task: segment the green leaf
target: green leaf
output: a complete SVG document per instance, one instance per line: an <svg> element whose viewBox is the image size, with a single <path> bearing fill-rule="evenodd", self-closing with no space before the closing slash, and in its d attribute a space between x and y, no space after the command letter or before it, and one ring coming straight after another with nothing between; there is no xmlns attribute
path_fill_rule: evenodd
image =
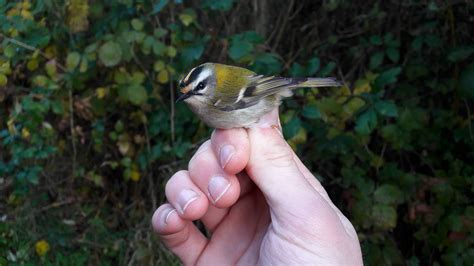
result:
<svg viewBox="0 0 474 266"><path fill-rule="evenodd" d="M308 76L312 76L312 75L316 74L320 67L320 59L317 57L313 57L315 58L310 59L306 68L306 73Z"/></svg>
<svg viewBox="0 0 474 266"><path fill-rule="evenodd" d="M79 53L77 52L73 52L69 53L66 59L66 68L71 71L73 70L79 65L81 57Z"/></svg>
<svg viewBox="0 0 474 266"><path fill-rule="evenodd" d="M300 129L301 127L301 121L298 117L294 116L288 123L284 125L283 131L284 135L286 138L290 139L296 135Z"/></svg>
<svg viewBox="0 0 474 266"><path fill-rule="evenodd" d="M370 109L366 111L359 116L356 121L355 131L360 134L364 135L368 135L369 134L374 130L377 125L377 117L376 113L373 108L370 108Z"/></svg>
<svg viewBox="0 0 474 266"><path fill-rule="evenodd" d="M129 87L129 98L130 102L136 105L139 105L147 101L148 96L146 90L143 86L139 85L133 85Z"/></svg>
<svg viewBox="0 0 474 266"><path fill-rule="evenodd" d="M374 45L381 45L383 42L382 38L381 37L381 36L376 35L372 35L369 39L370 43Z"/></svg>
<svg viewBox="0 0 474 266"><path fill-rule="evenodd" d="M109 41L105 43L99 48L99 58L102 63L106 66L108 67L112 67L120 63L120 62L122 58L122 51L121 46L117 43L113 41Z"/></svg>
<svg viewBox="0 0 474 266"><path fill-rule="evenodd" d="M134 18L133 20L132 18L131 24L133 29L137 31L141 31L143 29L144 25L144 24L140 19Z"/></svg>
<svg viewBox="0 0 474 266"><path fill-rule="evenodd" d="M453 49L449 52L447 57L449 61L456 63L456 62L460 62L467 59L473 54L474 54L474 47L472 46L464 46L460 47L457 47Z"/></svg>
<svg viewBox="0 0 474 266"><path fill-rule="evenodd" d="M375 86L380 89L381 89L386 85L391 84L396 82L397 80L398 75L401 73L401 67L394 67L383 72L376 78L375 82Z"/></svg>
<svg viewBox="0 0 474 266"><path fill-rule="evenodd" d="M153 10L152 14L154 14L158 13L168 4L169 0L159 0L155 5L154 3Z"/></svg>
<svg viewBox="0 0 474 266"><path fill-rule="evenodd" d="M391 101L377 101L374 106L378 113L382 115L382 116L393 117L397 117L398 115L398 110L396 105Z"/></svg>
<svg viewBox="0 0 474 266"><path fill-rule="evenodd" d="M228 51L229 57L234 60L236 61L245 56L250 54L253 50L253 46L252 44L248 42L238 41L233 41L235 42L231 42L231 45Z"/></svg>
<svg viewBox="0 0 474 266"><path fill-rule="evenodd" d="M3 50L4 55L8 58L13 58L15 56L16 52L15 47L12 45L7 45Z"/></svg>
<svg viewBox="0 0 474 266"><path fill-rule="evenodd" d="M301 77L305 76L305 71L303 67L299 64L297 63L293 63L293 64L289 71L288 71L290 76L295 77Z"/></svg>
<svg viewBox="0 0 474 266"><path fill-rule="evenodd" d="M328 63L320 72L320 76L324 77L329 75L335 68L336 67L336 63L332 61Z"/></svg>
<svg viewBox="0 0 474 266"><path fill-rule="evenodd" d="M374 198L376 202L385 204L389 205L392 204L397 204L403 202L403 194L400 189L396 186L388 184L384 184L376 189L374 193Z"/></svg>
<svg viewBox="0 0 474 266"><path fill-rule="evenodd" d="M234 2L234 0L221 0L217 1L213 0L204 0L201 2L203 7L213 10L229 11L231 8Z"/></svg>
<svg viewBox="0 0 474 266"><path fill-rule="evenodd" d="M458 86L461 95L469 99L474 100L474 64L471 64L462 71L460 75Z"/></svg>
<svg viewBox="0 0 474 266"><path fill-rule="evenodd" d="M388 230L395 228L397 223L397 213L395 208L394 207L381 204L378 204L373 206L371 215L374 223L374 226L377 228Z"/></svg>
<svg viewBox="0 0 474 266"><path fill-rule="evenodd" d="M166 52L167 56L171 57L172 58L176 56L177 55L177 51L175 47L171 46L169 46L166 48Z"/></svg>
<svg viewBox="0 0 474 266"><path fill-rule="evenodd" d="M303 108L303 112L302 113L304 117L311 119L317 119L321 118L321 114L318 108L315 106L308 105Z"/></svg>
<svg viewBox="0 0 474 266"><path fill-rule="evenodd" d="M388 48L386 51L387 57L394 63L398 62L400 56L399 53L398 49L394 48Z"/></svg>
<svg viewBox="0 0 474 266"><path fill-rule="evenodd" d="M383 62L384 57L384 53L382 52L378 52L374 54L373 54L370 59L369 66L370 69L374 69L380 66Z"/></svg>

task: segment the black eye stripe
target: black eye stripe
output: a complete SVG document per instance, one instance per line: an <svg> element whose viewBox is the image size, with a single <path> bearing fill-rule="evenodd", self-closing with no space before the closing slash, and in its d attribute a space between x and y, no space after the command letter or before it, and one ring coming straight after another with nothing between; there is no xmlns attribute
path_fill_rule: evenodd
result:
<svg viewBox="0 0 474 266"><path fill-rule="evenodd" d="M209 77L208 79L207 77L207 79L205 79L198 83L195 89L196 91L203 90L206 86L208 82Z"/></svg>
<svg viewBox="0 0 474 266"><path fill-rule="evenodd" d="M189 77L185 82L185 86L189 85L191 83L197 79L199 75L202 71L204 67L202 66L198 66L200 67L196 67L189 75Z"/></svg>

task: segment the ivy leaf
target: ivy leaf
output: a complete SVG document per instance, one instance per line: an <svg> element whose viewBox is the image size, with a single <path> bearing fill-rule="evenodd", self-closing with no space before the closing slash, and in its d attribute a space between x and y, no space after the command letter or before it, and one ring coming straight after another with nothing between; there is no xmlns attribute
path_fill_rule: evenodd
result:
<svg viewBox="0 0 474 266"><path fill-rule="evenodd" d="M105 43L99 48L99 58L102 63L106 66L108 67L112 67L120 63L120 62L122 58L122 53L121 46L117 43L113 41L109 41Z"/></svg>
<svg viewBox="0 0 474 266"><path fill-rule="evenodd" d="M374 198L376 202L386 204L394 204L401 203L401 202L403 198L403 194L399 188L393 185L388 184L384 184L376 189L374 193Z"/></svg>
<svg viewBox="0 0 474 266"><path fill-rule="evenodd" d="M66 68L71 71L72 71L79 65L81 57L79 53L77 52L72 52L68 54L66 60Z"/></svg>
<svg viewBox="0 0 474 266"><path fill-rule="evenodd" d="M366 111L361 115L360 115L356 121L355 131L360 134L365 135L367 135L371 133L377 125L377 117L376 113L373 108L370 108L370 109Z"/></svg>
<svg viewBox="0 0 474 266"><path fill-rule="evenodd" d="M391 101L377 101L374 106L378 113L384 116L391 117L397 117L398 115L398 110L396 105Z"/></svg>

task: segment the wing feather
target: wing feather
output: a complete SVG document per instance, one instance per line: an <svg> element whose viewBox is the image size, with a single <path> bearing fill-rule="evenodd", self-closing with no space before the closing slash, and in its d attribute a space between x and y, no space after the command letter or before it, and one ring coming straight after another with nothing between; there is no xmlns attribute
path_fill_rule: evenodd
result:
<svg viewBox="0 0 474 266"><path fill-rule="evenodd" d="M288 97L292 94L291 90L300 87L322 87L341 86L340 82L333 78L289 78L269 76L268 78L261 75L256 75L249 77L249 82L247 86L242 88L238 95L227 101L225 101L221 98L215 101L214 105L221 110L226 111L231 111L249 107L255 105L263 98L273 95L277 95L280 97Z"/></svg>

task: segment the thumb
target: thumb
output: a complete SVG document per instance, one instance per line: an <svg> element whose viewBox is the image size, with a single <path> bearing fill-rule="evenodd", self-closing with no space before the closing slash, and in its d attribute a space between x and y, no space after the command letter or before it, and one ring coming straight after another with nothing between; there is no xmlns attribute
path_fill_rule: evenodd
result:
<svg viewBox="0 0 474 266"><path fill-rule="evenodd" d="M332 212L327 203L320 194L316 192L300 170L296 162L295 154L289 145L283 138L280 129L281 129L278 116L278 109L275 110L261 118L258 125L247 130L250 144L250 157L246 170L248 175L263 193L271 209L273 214L284 213L305 217L312 210L316 210L320 213L325 210Z"/></svg>

